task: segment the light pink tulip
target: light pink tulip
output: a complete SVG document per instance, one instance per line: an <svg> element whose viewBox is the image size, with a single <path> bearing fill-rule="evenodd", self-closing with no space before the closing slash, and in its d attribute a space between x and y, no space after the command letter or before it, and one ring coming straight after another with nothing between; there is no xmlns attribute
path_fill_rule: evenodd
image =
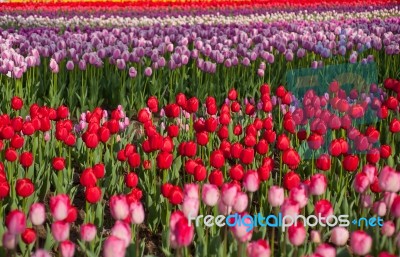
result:
<svg viewBox="0 0 400 257"><path fill-rule="evenodd" d="M362 170L362 174L363 173L368 177L370 185L371 184L374 182L375 178L375 177L377 174L377 170L376 166L375 166L368 164L366 166L365 164Z"/></svg>
<svg viewBox="0 0 400 257"><path fill-rule="evenodd" d="M103 257L125 257L126 249L126 245L125 241L115 236L111 235L105 240L103 248Z"/></svg>
<svg viewBox="0 0 400 257"><path fill-rule="evenodd" d="M396 192L400 191L400 174L396 172L396 170L388 166L385 166L381 171L378 178L379 180L379 185L382 190L388 192L392 192L396 193Z"/></svg>
<svg viewBox="0 0 400 257"><path fill-rule="evenodd" d="M127 248L131 240L131 230L130 226L126 223L122 221L116 221L116 222L111 230L111 235L116 237L120 239L124 242L124 247Z"/></svg>
<svg viewBox="0 0 400 257"><path fill-rule="evenodd" d="M200 204L199 199L194 198L190 198L185 196L184 197L182 205L182 210L186 217L192 216L190 217L195 217L198 215Z"/></svg>
<svg viewBox="0 0 400 257"><path fill-rule="evenodd" d="M336 251L335 247L332 246L326 243L325 243L318 245L318 246L315 251L315 254L318 254L324 257L336 257Z"/></svg>
<svg viewBox="0 0 400 257"><path fill-rule="evenodd" d="M259 239L258 241L254 241L249 243L247 247L247 256L250 257L270 257L270 248L268 242L265 240Z"/></svg>
<svg viewBox="0 0 400 257"><path fill-rule="evenodd" d="M255 192L259 189L260 181L257 172L253 170L250 170L246 172L243 177L243 185L245 189L249 192Z"/></svg>
<svg viewBox="0 0 400 257"><path fill-rule="evenodd" d="M310 180L309 193L312 195L321 195L325 193L327 186L327 180L324 174L316 174L312 176Z"/></svg>
<svg viewBox="0 0 400 257"><path fill-rule="evenodd" d="M16 235L13 234L7 231L3 234L2 243L4 248L10 250L11 250L15 249L17 241L16 239Z"/></svg>
<svg viewBox="0 0 400 257"><path fill-rule="evenodd" d="M90 223L88 223L81 226L80 231L81 238L83 241L90 242L96 237L97 231L96 226Z"/></svg>
<svg viewBox="0 0 400 257"><path fill-rule="evenodd" d="M192 198L199 199L199 185L197 184L193 184L193 183L191 184L186 184L185 183L183 193L184 191L184 196L189 197L187 198Z"/></svg>
<svg viewBox="0 0 400 257"><path fill-rule="evenodd" d="M351 235L350 244L350 246L354 254L359 255L365 255L369 253L371 249L372 245L372 238L366 232L359 230L358 231L354 231Z"/></svg>
<svg viewBox="0 0 400 257"><path fill-rule="evenodd" d="M381 227L381 231L384 236L390 237L394 234L395 230L395 225L393 221L389 220L389 221L384 222L383 226Z"/></svg>
<svg viewBox="0 0 400 257"><path fill-rule="evenodd" d="M68 240L66 240L60 244L60 248L62 257L73 257L75 252L75 244Z"/></svg>
<svg viewBox="0 0 400 257"><path fill-rule="evenodd" d="M142 224L145 218L145 215L144 208L141 202L137 201L132 203L131 203L130 207L131 221L133 224Z"/></svg>
<svg viewBox="0 0 400 257"><path fill-rule="evenodd" d="M269 202L271 206L276 207L280 206L283 204L284 200L284 189L280 187L276 186L272 186L269 188L268 195L268 202Z"/></svg>
<svg viewBox="0 0 400 257"><path fill-rule="evenodd" d="M298 203L294 201L289 199L285 199L284 203L281 206L282 217L283 216L289 216L294 217L299 214L300 209Z"/></svg>
<svg viewBox="0 0 400 257"><path fill-rule="evenodd" d="M129 207L125 195L115 195L110 198L109 204L112 217L116 220L122 220L126 219L129 214Z"/></svg>
<svg viewBox="0 0 400 257"><path fill-rule="evenodd" d="M229 206L225 205L223 201L221 200L219 200L218 203L218 212L223 215L227 216L228 215L232 212L232 206Z"/></svg>
<svg viewBox="0 0 400 257"><path fill-rule="evenodd" d="M217 186L212 184L204 184L202 188L202 202L208 206L215 206L220 198L220 192Z"/></svg>
<svg viewBox="0 0 400 257"><path fill-rule="evenodd" d="M233 206L234 202L235 202L236 196L238 192L238 187L235 185L230 183L226 183L222 185L221 190L221 197L223 204L229 206Z"/></svg>
<svg viewBox="0 0 400 257"><path fill-rule="evenodd" d="M373 204L373 208L372 209L375 214L381 217L385 216L386 214L387 208L385 202L382 201L378 201Z"/></svg>
<svg viewBox="0 0 400 257"><path fill-rule="evenodd" d="M342 227L336 227L332 229L331 238L330 236L330 241L337 246L342 246L346 244L349 238L349 232L346 228Z"/></svg>
<svg viewBox="0 0 400 257"><path fill-rule="evenodd" d="M384 195L384 201L387 207L388 208L390 209L397 195L396 193L385 192Z"/></svg>
<svg viewBox="0 0 400 257"><path fill-rule="evenodd" d="M37 226L41 225L45 222L46 216L45 211L45 207L43 204L39 203L35 203L31 205L29 213L30 221L31 219L32 224Z"/></svg>
<svg viewBox="0 0 400 257"><path fill-rule="evenodd" d="M70 227L69 223L62 221L55 221L57 222L53 222L51 228L52 234L55 240L59 242L61 242L67 240L69 236L70 231Z"/></svg>
<svg viewBox="0 0 400 257"><path fill-rule="evenodd" d="M38 249L31 257L51 257L51 256L46 250L42 249Z"/></svg>
<svg viewBox="0 0 400 257"><path fill-rule="evenodd" d="M311 242L318 244L322 243L321 242L321 236L320 232L316 230L312 230L310 233L310 236Z"/></svg>
<svg viewBox="0 0 400 257"><path fill-rule="evenodd" d="M243 212L247 209L248 205L248 197L246 193L242 192L238 192L236 196L235 202L233 206L233 210L234 210L239 213Z"/></svg>
<svg viewBox="0 0 400 257"><path fill-rule="evenodd" d="M289 199L293 200L293 201L298 203L299 207L302 208L306 206L308 201L308 196L307 189L305 185L302 184L297 187L291 189L289 193Z"/></svg>
<svg viewBox="0 0 400 257"><path fill-rule="evenodd" d="M25 214L21 211L17 210L13 210L7 214L7 216L5 220L6 226L8 230L8 232L14 235L18 235L24 232L26 227L26 221Z"/></svg>
<svg viewBox="0 0 400 257"><path fill-rule="evenodd" d="M50 210L52 215L56 221L60 221L65 219L68 215L68 211L70 206L70 200L68 196L64 194L62 194L50 198Z"/></svg>
<svg viewBox="0 0 400 257"><path fill-rule="evenodd" d="M252 219L250 215L246 213L242 213L241 215L240 213L240 219L242 224L239 225L239 221L237 219L236 221L236 225L230 227L233 234L236 239L240 242L246 242L250 240L251 240L252 235L253 231L253 227ZM233 217L231 221L229 221L232 225L233 223Z"/></svg>

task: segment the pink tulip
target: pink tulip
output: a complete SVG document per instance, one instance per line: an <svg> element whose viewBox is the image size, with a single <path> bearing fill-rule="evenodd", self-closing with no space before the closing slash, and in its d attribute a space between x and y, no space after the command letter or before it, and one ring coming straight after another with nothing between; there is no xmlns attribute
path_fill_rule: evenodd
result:
<svg viewBox="0 0 400 257"><path fill-rule="evenodd" d="M68 240L66 240L60 244L61 255L64 257L73 257L75 252L75 244Z"/></svg>
<svg viewBox="0 0 400 257"><path fill-rule="evenodd" d="M320 216L325 219L320 220L322 221L320 222L325 223L328 221L326 220L329 216L333 215L333 209L332 205L329 201L325 199L320 199L315 205L315 215L317 216L321 215Z"/></svg>
<svg viewBox="0 0 400 257"><path fill-rule="evenodd" d="M346 244L349 238L349 232L346 228L342 227L336 227L332 229L331 238L330 236L330 241L337 246L342 246Z"/></svg>
<svg viewBox="0 0 400 257"><path fill-rule="evenodd" d="M336 257L336 249L332 246L326 243L325 243L318 245L318 246L315 251L315 254L318 254L324 257Z"/></svg>
<svg viewBox="0 0 400 257"><path fill-rule="evenodd" d="M218 203L218 212L223 215L227 216L228 215L232 212L232 206L228 206L224 204L222 200L219 200Z"/></svg>
<svg viewBox="0 0 400 257"><path fill-rule="evenodd" d="M125 241L115 236L111 235L105 240L103 248L103 257L125 257L126 249L126 245Z"/></svg>
<svg viewBox="0 0 400 257"><path fill-rule="evenodd" d="M300 209L298 203L290 199L285 199L284 203L281 206L282 217L283 216L290 216L294 218L295 216L299 214Z"/></svg>
<svg viewBox="0 0 400 257"><path fill-rule="evenodd" d="M61 242L67 240L69 236L70 231L70 227L69 223L62 221L55 221L57 222L53 222L51 228L52 234L55 240L59 242Z"/></svg>
<svg viewBox="0 0 400 257"><path fill-rule="evenodd" d="M395 193L385 192L384 195L384 201L387 207L388 208L390 209L391 208L395 198L397 197L397 194Z"/></svg>
<svg viewBox="0 0 400 257"><path fill-rule="evenodd" d="M248 170L244 175L243 180L243 185L245 189L249 192L256 192L259 188L260 182L257 171L252 170Z"/></svg>
<svg viewBox="0 0 400 257"><path fill-rule="evenodd" d="M381 231L384 236L390 237L394 234L395 230L395 225L393 221L389 220L389 221L384 222L383 226L381 227Z"/></svg>
<svg viewBox="0 0 400 257"><path fill-rule="evenodd" d="M321 236L320 232L316 230L313 230L310 232L310 236L311 242L318 244L321 243Z"/></svg>
<svg viewBox="0 0 400 257"><path fill-rule="evenodd" d="M372 197L370 195L364 194L362 195L361 196L361 203L364 209L365 208L370 208L372 206L373 200L372 202Z"/></svg>
<svg viewBox="0 0 400 257"><path fill-rule="evenodd" d="M308 201L308 196L307 189L305 185L302 184L297 187L291 189L289 193L289 199L293 200L293 201L298 203L299 207L302 208L306 206Z"/></svg>
<svg viewBox="0 0 400 257"><path fill-rule="evenodd" d="M129 214L129 207L125 195L115 195L111 197L109 202L111 214L114 219L117 220L122 220L126 219Z"/></svg>
<svg viewBox="0 0 400 257"><path fill-rule="evenodd" d="M236 239L240 242L246 242L250 240L252 236L253 230L253 225L252 221L251 216L246 213L239 214L242 224L239 225L239 223L236 219L237 224L231 227L230 227L233 234ZM233 218L230 218L232 219L232 220L228 222L233 223ZM245 225L248 224L250 225Z"/></svg>
<svg viewBox="0 0 400 257"><path fill-rule="evenodd" d="M68 215L68 211L70 206L70 200L68 196L64 194L62 194L50 198L50 210L52 215L56 221L64 220Z"/></svg>
<svg viewBox="0 0 400 257"><path fill-rule="evenodd" d="M247 256L250 257L270 257L270 248L268 242L265 240L259 239L258 241L254 241L249 243L247 247Z"/></svg>
<svg viewBox="0 0 400 257"><path fill-rule="evenodd" d="M280 187L276 186L271 186L268 192L268 201L272 207L277 207L282 205L284 201L284 189Z"/></svg>
<svg viewBox="0 0 400 257"><path fill-rule="evenodd" d="M361 172L356 174L353 185L356 192L361 193L362 193L368 189L370 185L370 181L368 177L365 173Z"/></svg>
<svg viewBox="0 0 400 257"><path fill-rule="evenodd" d="M222 197L221 197L223 204L229 206L233 206L234 202L235 202L236 196L238 192L238 187L235 185L230 183L226 183L222 185L221 189L221 193Z"/></svg>
<svg viewBox="0 0 400 257"><path fill-rule="evenodd" d="M400 177L399 173L396 172L396 170L388 166L385 166L381 171L378 178L379 180L379 185L381 189L387 192L392 192L396 193L396 192L400 191Z"/></svg>
<svg viewBox="0 0 400 257"><path fill-rule="evenodd" d="M327 186L327 180L324 174L316 174L312 176L310 180L309 193L312 195L321 195L325 193Z"/></svg>
<svg viewBox="0 0 400 257"><path fill-rule="evenodd" d="M96 237L97 231L96 226L90 223L88 223L81 226L80 231L81 238L83 241L90 242Z"/></svg>
<svg viewBox="0 0 400 257"><path fill-rule="evenodd" d="M38 249L31 257L51 257L51 256L46 250L42 249Z"/></svg>
<svg viewBox="0 0 400 257"><path fill-rule="evenodd" d="M202 188L202 202L208 206L215 206L220 198L220 192L217 186L212 184L204 184Z"/></svg>
<svg viewBox="0 0 400 257"><path fill-rule="evenodd" d="M182 210L186 217L193 216L191 217L195 217L198 215L200 204L199 199L193 198L189 198L185 196L183 200L182 206Z"/></svg>
<svg viewBox="0 0 400 257"><path fill-rule="evenodd" d="M141 202L137 201L132 203L131 203L130 207L131 221L133 224L142 224L143 222L145 217L144 208Z"/></svg>
<svg viewBox="0 0 400 257"><path fill-rule="evenodd" d="M239 213L243 212L247 209L248 205L248 197L246 193L242 192L238 192L236 196L236 198L235 202L233 206L233 210L234 210Z"/></svg>
<svg viewBox="0 0 400 257"><path fill-rule="evenodd" d="M9 233L13 234L14 235L18 235L24 232L26 227L26 222L25 215L22 211L16 210L12 210L14 211L9 212L5 220L5 223Z"/></svg>
<svg viewBox="0 0 400 257"><path fill-rule="evenodd" d="M358 231L354 231L351 235L350 244L350 246L354 254L359 255L365 255L369 253L371 249L372 245L372 238L366 232L359 230Z"/></svg>
<svg viewBox="0 0 400 257"><path fill-rule="evenodd" d="M377 174L377 168L375 166L368 164L366 166L365 164L362 170L362 174L363 172L367 177L369 179L369 183L372 184L374 181Z"/></svg>
<svg viewBox="0 0 400 257"><path fill-rule="evenodd" d="M373 204L373 208L372 209L375 214L381 217L385 216L386 214L387 208L385 202L382 201L378 201Z"/></svg>
<svg viewBox="0 0 400 257"><path fill-rule="evenodd" d="M116 221L116 222L111 230L111 235L116 237L120 239L124 242L124 247L127 248L131 240L131 230L130 226L126 223L122 221Z"/></svg>
<svg viewBox="0 0 400 257"><path fill-rule="evenodd" d="M45 211L45 207L43 204L39 203L35 203L31 205L29 213L30 221L31 219L32 224L37 226L41 225L45 222L46 216Z"/></svg>
<svg viewBox="0 0 400 257"><path fill-rule="evenodd" d="M193 239L194 235L194 226L188 224L188 220L187 219L181 211L176 211L171 214L170 221L170 232L169 236L171 245L174 248L178 248L185 247L190 245Z"/></svg>
<svg viewBox="0 0 400 257"><path fill-rule="evenodd" d="M396 196L393 201L391 208L391 213L394 217L399 218L400 216L400 196Z"/></svg>
<svg viewBox="0 0 400 257"><path fill-rule="evenodd" d="M193 183L191 184L185 184L184 187L184 195L189 198L199 199L199 185L197 184L193 184Z"/></svg>
<svg viewBox="0 0 400 257"><path fill-rule="evenodd" d="M7 231L3 235L2 241L3 247L9 250L11 250L15 249L17 240L16 239L16 235L13 234Z"/></svg>
<svg viewBox="0 0 400 257"><path fill-rule="evenodd" d="M288 236L290 243L294 245L295 246L299 246L303 244L306 238L306 231L303 224L301 222L297 222L297 226L296 224L289 227L288 230Z"/></svg>

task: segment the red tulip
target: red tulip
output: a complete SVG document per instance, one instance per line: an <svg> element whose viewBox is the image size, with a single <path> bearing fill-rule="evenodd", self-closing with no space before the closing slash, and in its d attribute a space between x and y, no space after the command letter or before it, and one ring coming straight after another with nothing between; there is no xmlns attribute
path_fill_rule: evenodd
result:
<svg viewBox="0 0 400 257"><path fill-rule="evenodd" d="M211 172L208 179L210 183L219 187L224 183L224 178L223 173L219 170L215 170Z"/></svg>
<svg viewBox="0 0 400 257"><path fill-rule="evenodd" d="M131 188L135 188L137 186L139 178L138 177L136 173L132 172L128 173L125 177L125 182L127 187Z"/></svg>
<svg viewBox="0 0 400 257"><path fill-rule="evenodd" d="M199 106L199 102L197 98L195 97L190 98L187 102L186 106L186 110L190 113L196 113L198 110Z"/></svg>
<svg viewBox="0 0 400 257"><path fill-rule="evenodd" d="M97 182L97 178L94 173L93 170L94 169L88 168L83 171L80 177L80 181L81 185L87 187L91 187L95 186Z"/></svg>
<svg viewBox="0 0 400 257"><path fill-rule="evenodd" d="M57 157L53 158L52 162L52 166L54 170L59 171L63 170L65 167L65 159L61 157Z"/></svg>
<svg viewBox="0 0 400 257"><path fill-rule="evenodd" d="M358 156L356 155L348 155L346 156L345 156L342 162L343 168L348 171L352 172L356 170L358 168L359 160Z"/></svg>
<svg viewBox="0 0 400 257"><path fill-rule="evenodd" d="M280 134L282 135L279 135L277 139L276 146L280 151L284 151L288 149L290 146L290 142L288 138L285 134Z"/></svg>
<svg viewBox="0 0 400 257"><path fill-rule="evenodd" d="M326 171L330 169L331 165L331 160L329 155L327 154L322 154L317 158L316 163L316 167L321 170L324 171Z"/></svg>
<svg viewBox="0 0 400 257"><path fill-rule="evenodd" d="M36 238L36 233L34 229L30 228L26 228L24 232L21 234L21 238L25 244L33 244L31 243L35 242Z"/></svg>
<svg viewBox="0 0 400 257"><path fill-rule="evenodd" d="M167 127L168 136L171 138L177 137L179 134L179 127L176 125L171 125Z"/></svg>
<svg viewBox="0 0 400 257"><path fill-rule="evenodd" d="M11 105L12 109L17 110L18 110L22 109L23 105L23 101L20 97L14 96L11 100Z"/></svg>
<svg viewBox="0 0 400 257"><path fill-rule="evenodd" d="M396 133L400 132L400 121L398 119L394 118L390 123L389 128L392 133Z"/></svg>
<svg viewBox="0 0 400 257"><path fill-rule="evenodd" d="M16 187L15 187L17 195L24 198L28 197L33 194L35 190L34 185L30 179L25 178L23 179L18 179L16 183Z"/></svg>
<svg viewBox="0 0 400 257"><path fill-rule="evenodd" d="M228 99L232 101L236 100L238 95L237 91L234 89L230 89L228 93Z"/></svg>
<svg viewBox="0 0 400 257"><path fill-rule="evenodd" d="M173 160L173 155L171 153L165 152L160 152L159 154L158 152L156 163L157 161L157 167L160 169L169 169L171 167Z"/></svg>
<svg viewBox="0 0 400 257"><path fill-rule="evenodd" d="M290 190L294 188L299 186L301 181L300 176L296 173L294 171L290 171L284 175L283 182L284 187L288 190Z"/></svg>
<svg viewBox="0 0 400 257"><path fill-rule="evenodd" d="M217 151L213 151L210 156L210 162L211 166L217 169L218 169L224 166L225 160L223 153L219 150L215 150Z"/></svg>
<svg viewBox="0 0 400 257"><path fill-rule="evenodd" d="M392 153L391 148L389 145L381 145L380 150L380 157L384 159L390 158L388 157L391 156Z"/></svg>
<svg viewBox="0 0 400 257"><path fill-rule="evenodd" d="M298 166L300 162L300 157L298 153L298 152L293 149L289 148L283 152L282 157L283 163L285 163L291 169L296 169Z"/></svg>
<svg viewBox="0 0 400 257"><path fill-rule="evenodd" d="M86 200L86 201L93 204L98 202L100 200L102 193L100 188L95 186L89 188L86 188L85 194Z"/></svg>
<svg viewBox="0 0 400 257"><path fill-rule="evenodd" d="M23 152L20 156L20 164L25 168L26 168L30 167L33 163L33 154L29 152Z"/></svg>
<svg viewBox="0 0 400 257"><path fill-rule="evenodd" d="M252 148L244 148L241 152L240 156L240 160L242 163L247 165L252 163L254 159L254 149Z"/></svg>
<svg viewBox="0 0 400 257"><path fill-rule="evenodd" d="M155 113L158 112L158 99L154 96L152 96L148 98L147 102L147 106L151 112Z"/></svg>

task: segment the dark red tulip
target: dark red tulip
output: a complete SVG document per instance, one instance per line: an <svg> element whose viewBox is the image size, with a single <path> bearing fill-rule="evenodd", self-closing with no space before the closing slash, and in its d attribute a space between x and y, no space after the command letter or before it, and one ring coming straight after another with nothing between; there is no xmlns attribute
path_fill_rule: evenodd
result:
<svg viewBox="0 0 400 257"><path fill-rule="evenodd" d="M343 168L347 171L353 172L357 170L359 162L359 159L357 155L349 155L345 156L342 162Z"/></svg>
<svg viewBox="0 0 400 257"><path fill-rule="evenodd" d="M283 185L286 189L290 191L290 190L299 186L301 181L301 180L299 175L293 171L290 171L284 175L283 181Z"/></svg>
<svg viewBox="0 0 400 257"><path fill-rule="evenodd" d="M18 179L15 187L17 195L24 198L28 197L33 194L35 190L34 185L30 179L24 178L22 179Z"/></svg>
<svg viewBox="0 0 400 257"><path fill-rule="evenodd" d="M15 110L19 110L22 109L23 105L23 101L20 97L14 96L11 100L11 108Z"/></svg>

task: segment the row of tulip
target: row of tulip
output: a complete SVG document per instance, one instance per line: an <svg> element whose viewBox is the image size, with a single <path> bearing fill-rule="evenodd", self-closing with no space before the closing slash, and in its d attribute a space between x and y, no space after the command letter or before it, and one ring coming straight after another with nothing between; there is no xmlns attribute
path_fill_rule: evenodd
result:
<svg viewBox="0 0 400 257"><path fill-rule="evenodd" d="M225 104L219 105L214 97L208 95L203 106L196 97L188 97L181 93L164 106L156 96L149 97L144 108L139 110L135 121L130 120L121 106L109 112L99 107L81 114L77 122L73 120L69 108L63 105L51 107L33 104L27 108L20 96L11 99L9 112L0 116L0 174L0 232L2 238L1 251L8 256L49 256L53 252L65 257L85 255L110 257L154 255L159 256L245 256L299 256L332 257L338 254L345 256L369 256L390 257L399 255L400 243L400 173L396 170L398 162L400 125L399 108L400 81L388 77L381 86L371 85L368 91L346 90L336 81L331 82L326 94L320 95L310 88L304 96L296 96L282 85L272 92L270 85L264 84L259 88L260 99L243 99L236 89L230 89ZM196 226L192 219L198 215L266 214L279 212L284 216L301 214L325 217L346 214L352 218L375 217L383 220L382 227L352 224L347 227L329 227L324 223L311 227L299 222L285 231L261 226L249 229L245 226L217 227ZM371 112L376 119L367 119L366 115ZM250 215L244 221L250 223ZM152 242L156 249L149 247Z"/></svg>
<svg viewBox="0 0 400 257"><path fill-rule="evenodd" d="M171 100L177 92L186 92L204 100L211 87L219 103L223 101L225 93L231 85L243 84L247 87L237 87L240 93L252 96L256 93L258 84L265 82L276 84L286 83L286 74L289 69L311 67L316 69L325 65L360 62L365 63L376 62L380 81L386 77L398 77L398 70L385 68L398 65L400 48L399 25L399 17L388 18L333 20L317 22L311 21L256 23L246 25L235 23L230 24L162 26L158 25L151 26L107 29L95 28L69 28L63 31L58 28L26 28L18 30L7 29L0 32L0 80L5 86L0 88L2 94L10 98L14 94L22 95L22 89L27 91L24 100L43 103L43 99L47 99L47 104L54 105L63 101L73 108L74 115L81 109L92 109L101 104L114 107L118 104L122 104L130 110L138 110L144 103L143 99L150 95L155 95ZM1 108L5 112L8 104L2 101ZM137 92L141 92L141 97L137 97Z"/></svg>
<svg viewBox="0 0 400 257"><path fill-rule="evenodd" d="M258 22L287 21L320 21L333 20L340 16L343 19L356 18L369 19L394 17L399 16L400 11L397 6L390 5L388 6L378 6L374 8L355 8L351 9L345 8L341 9L335 8L324 10L319 8L294 10L290 11L286 10L278 10L272 11L268 9L244 10L206 10L186 12L178 11L167 12L157 9L153 11L138 12L134 13L126 11L123 13L118 12L117 14L110 11L99 11L83 14L78 11L71 11L66 14L60 15L60 12L42 12L34 11L31 13L27 12L21 15L13 13L4 12L0 17L0 25L3 27L18 28L23 27L56 27L60 28L77 27L107 27L114 28L161 25L163 26L172 25L178 26L187 25L205 24L209 25L218 24L230 24L234 23L247 24Z"/></svg>
<svg viewBox="0 0 400 257"><path fill-rule="evenodd" d="M120 9L124 10L129 9L137 9L141 8L145 9L154 8L177 8L192 9L199 8L203 9L218 8L232 8L236 9L241 8L266 7L273 8L308 8L317 7L348 6L348 3L336 0L326 0L317 2L310 0L291 0L289 5L286 0L277 0L273 1L269 0L218 0L214 1L190 0L114 0L108 1L104 0L92 1L80 1L72 0L68 1L60 0L55 0L51 1L45 0L23 1L19 0L11 0L9 1L0 3L0 6L11 10L24 12L25 10L34 9L48 10L59 9L68 11L72 8L80 9L84 11L89 10L103 8L107 9L110 7L116 9ZM371 6L376 6L397 3L392 0L376 0L368 4ZM352 7L359 6L365 6L365 2L361 0L352 1Z"/></svg>

